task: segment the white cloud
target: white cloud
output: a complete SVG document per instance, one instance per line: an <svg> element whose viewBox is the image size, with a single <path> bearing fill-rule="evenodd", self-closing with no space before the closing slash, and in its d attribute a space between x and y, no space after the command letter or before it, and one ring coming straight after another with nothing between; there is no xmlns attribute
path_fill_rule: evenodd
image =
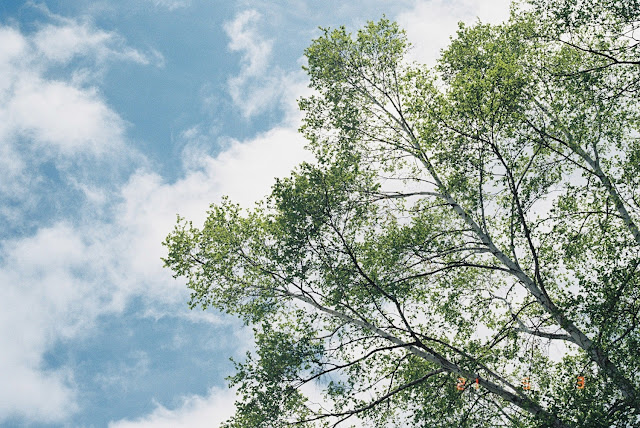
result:
<svg viewBox="0 0 640 428"><path fill-rule="evenodd" d="M215 157L192 156L191 167L204 173L208 182L215 187L218 195L229 195L235 201L246 207L250 206L255 202L268 194L274 177L288 175L291 170L303 160L311 161L310 154L303 149L305 141L293 127L276 127L248 141L231 140L227 149Z"/></svg>
<svg viewBox="0 0 640 428"><path fill-rule="evenodd" d="M285 110L286 117L281 125L246 141L230 140L227 149L214 157L201 152L186 161L187 170L181 179L169 184L153 171L141 168L121 187L110 223L90 217L79 225L60 222L38 229L33 235L4 241L0 249L0 351L0 422L14 416L29 422L62 422L77 410L77 391L70 368L47 370L44 356L59 340L71 340L90 332L99 316L120 312L132 296L143 296L151 309L149 315L160 316L185 304L187 292L184 283L174 280L159 259L167 253L161 243L174 226L176 212L197 222L203 220L210 203L219 200L224 193L247 207L267 194L275 176L285 176L298 163L310 155L303 150L304 141L296 130L299 124L294 99L304 86L296 74L290 85L277 88L278 96L272 101ZM29 37L10 27L0 28L0 196L23 194L26 199L38 178L32 171L32 163L52 161L60 167L81 156L91 160L111 156L122 162L127 150L126 124L103 98L95 86L86 86L95 68L113 60L125 60L145 64L117 36L74 21L64 20L56 26L46 26ZM214 407L221 402L225 411L232 410L233 393L214 391L209 398L185 398L183 419L170 419L176 413L160 407L149 417L149 421L165 418L192 426L187 414L208 415L207 426L211 424L210 414L221 415ZM72 79L50 80L46 71L54 66L69 65L77 57L96 59L89 70L71 70ZM108 203L110 196L103 190L71 176L68 183L83 190L96 205ZM251 35L240 29L234 45L244 53L254 49ZM247 58L250 79L259 76L268 59ZM185 140L208 138L195 129L182 135ZM192 318L199 321L221 322L219 317L207 313ZM1 214L19 216L24 206L8 214L3 206ZM238 346L247 347L241 339Z"/></svg>
<svg viewBox="0 0 640 428"><path fill-rule="evenodd" d="M272 41L265 39L258 34L255 24L260 20L260 14L254 10L246 10L237 15L234 20L225 24L224 28L227 34L230 38L229 49L232 51L238 51L243 52L243 74L248 77L251 76L257 76L263 73L268 63L272 47Z"/></svg>
<svg viewBox="0 0 640 428"><path fill-rule="evenodd" d="M162 268L161 257L167 253L161 243L174 226L176 212L197 222L203 221L208 205L226 194L247 207L268 193L274 177L286 175L304 156L302 137L295 132L295 127L288 125L271 130L248 141L233 141L227 150L215 157L203 156L199 165L175 183L167 183L157 174L142 170L134 174L122 188L120 201L114 209L114 222L109 224L89 220L87 224L75 227L62 223L38 231L34 236L5 242L2 248L0 271L0 283L7 284L0 289L0 313L4 318L0 328L0 349L11 349L0 357L0 372L12 372L10 385L22 385L23 395L14 393L4 384L0 391L0 420L14 414L21 414L32 420L63 419L76 409L73 384L70 378L43 369L43 355L58 340L87 333L99 315L120 312L131 296L141 295L149 302L170 311L185 303L187 291L182 282L174 280L168 270ZM52 400L43 400L34 390L44 391ZM15 335L15 325L20 325L20 337Z"/></svg>
<svg viewBox="0 0 640 428"><path fill-rule="evenodd" d="M29 36L24 36L16 29L9 27L0 27L0 119L0 144L7 145L21 137L55 150L48 155L69 155L80 152L100 155L109 150L119 149L123 144L124 122L108 105L94 86L83 86L99 73L107 61L127 61L146 65L150 64L161 65L163 60L158 52L143 53L126 45L123 38L114 33L94 28L90 24L68 19L58 18L61 23L47 24ZM90 58L94 62L92 67L73 70L71 80L53 80L47 77L48 70L55 66L67 65L76 57Z"/></svg>
<svg viewBox="0 0 640 428"><path fill-rule="evenodd" d="M247 10L238 14L234 20L225 24L224 29L230 39L228 47L232 51L242 53L240 73L228 80L228 90L234 104L239 107L245 117L249 117L267 110L280 107L281 97L291 83L295 75L285 73L278 67L270 65L270 60L272 48L272 42L261 35L256 27L262 16L256 10Z"/></svg>
<svg viewBox="0 0 640 428"><path fill-rule="evenodd" d="M20 70L20 66L28 46L27 41L20 32L10 27L4 27L0 26L0 97L10 88L12 82Z"/></svg>
<svg viewBox="0 0 640 428"><path fill-rule="evenodd" d="M0 198L10 198L11 203L0 206L0 219L6 224L22 224L20 218L30 218L25 215L47 196L38 192L44 179L38 172L40 165L49 162L57 169L61 178L95 201L105 200L98 190L87 184L79 183L79 175L89 167L94 174L100 166L122 164L141 157L127 143L125 135L127 124L109 105L99 89L100 77L109 65L116 61L161 65L162 57L155 52L143 53L126 45L122 36L95 28L89 23L57 16L40 7L53 23L42 25L32 33L23 34L19 29L0 24ZM74 59L81 59L82 68L75 67ZM50 78L52 69L58 77Z"/></svg>
<svg viewBox="0 0 640 428"><path fill-rule="evenodd" d="M166 183L157 173L141 170L134 174L122 190L123 201L116 210L117 227L123 235L120 241L112 245L119 257L127 262L120 269L154 284L153 296L173 302L184 295L183 285L171 279L169 272L161 267L160 258L166 255L166 249L160 244L175 225L176 213L193 221L196 225L201 224L211 203L220 200L221 195L228 195L234 201L248 208L268 193L275 177L288 175L292 168L310 155L303 149L304 140L292 127L279 127L262 134L251 140L242 142L233 140L228 148L215 157L204 155L194 156L189 170L184 177L174 183ZM132 281L126 281L128 293L145 285L128 284Z"/></svg>
<svg viewBox="0 0 640 428"><path fill-rule="evenodd" d="M97 155L104 154L107 150L120 149L123 143L124 122L97 94L94 89L81 89L59 81L48 81L33 75L25 74L14 82L14 90L5 105L5 114L9 121L6 126L10 135L25 137L44 148L53 148L55 153L60 153L68 156L83 151Z"/></svg>
<svg viewBox="0 0 640 428"><path fill-rule="evenodd" d="M154 6L169 9L167 10L172 11L176 9L183 8L187 7L191 5L191 0L145 0L154 4Z"/></svg>
<svg viewBox="0 0 640 428"><path fill-rule="evenodd" d="M131 150L127 146L124 121L108 105L95 87L86 87L77 81L48 78L50 68L68 65L76 57L90 58L92 73L110 61L131 61L143 64L155 61L154 57L129 48L120 37L72 20L58 19L56 24L47 25L27 36L14 27L0 26L0 196L3 202L0 212L2 219L18 225L29 209L37 207L37 190L41 179L35 171L43 162L53 162L60 171L69 175L69 183L93 192L94 200L104 199L99 190L79 181L68 168L72 162L88 161L93 165L108 158L117 161L127 160ZM0 377L0 421L12 416L21 417L30 422L54 422L63 420L77 410L76 395L72 373L68 369L48 370L42 357L58 340L73 338L88 331L98 315L122 309L123 300L118 301L117 258L109 247L117 234L110 225L96 224L76 228L64 221L39 229L31 236L3 240L0 250Z"/></svg>
<svg viewBox="0 0 640 428"><path fill-rule="evenodd" d="M108 47L109 42L113 39L114 35L101 30L95 31L85 25L72 21L71 25L67 25L63 26L51 24L46 26L38 31L33 38L33 42L38 52L43 55L48 60L59 62L67 62L75 56L78 55L96 54L101 57L110 51Z"/></svg>
<svg viewBox="0 0 640 428"><path fill-rule="evenodd" d="M201 397L196 395L184 398L181 407L171 410L159 405L153 412L144 418L132 421L124 420L110 423L108 428L178 428L182 427L189 428L209 428L218 426L232 415L234 411L235 391L231 390L212 388L207 397Z"/></svg>
<svg viewBox="0 0 640 428"><path fill-rule="evenodd" d="M3 381L0 391L0 420L11 415L27 415L30 420L50 421L64 418L75 410L75 395L71 386L71 378L63 371L43 371L43 354L57 339L74 336L88 327L87 315L99 305L101 287L93 288L78 272L99 262L93 249L68 225L60 224L54 227L41 229L34 237L5 241L1 249L0 283L4 285L0 289L0 346L3 350L0 357L0 371Z"/></svg>
<svg viewBox="0 0 640 428"><path fill-rule="evenodd" d="M30 38L34 49L34 55L42 57L38 59L58 63L66 63L75 57L80 56L89 57L100 63L113 60L130 61L144 65L153 65L160 66L164 65L164 59L158 51L152 50L146 53L142 52L127 45L125 39L116 33L106 31L96 28L89 23L61 17L47 12L51 17L57 19L57 23L44 25Z"/></svg>
<svg viewBox="0 0 640 428"><path fill-rule="evenodd" d="M168 409L159 405L148 415L135 420L122 420L111 422L107 427L112 428L205 428L218 427L235 413L235 407L236 393L234 389L211 388L207 397L195 395L183 398L182 404L174 409ZM325 409L332 407L324 398L321 389L315 384L306 384L300 389L310 400L311 406L318 409L322 404ZM360 418L355 417L349 420L351 426L358 428L366 426ZM371 398L362 396L363 399Z"/></svg>
<svg viewBox="0 0 640 428"><path fill-rule="evenodd" d="M27 177L21 177L23 171L25 167L25 163L19 153L10 145L6 144L2 144L0 139L0 194L7 194L14 195L20 193L22 190Z"/></svg>
<svg viewBox="0 0 640 428"><path fill-rule="evenodd" d="M483 22L497 24L509 18L509 10L510 0L415 0L409 9L399 14L396 18L401 27L405 29L409 40L413 45L411 53L411 59L433 66L440 55L440 50L449 46L450 36L455 36L459 21L472 23L479 19Z"/></svg>
<svg viewBox="0 0 640 428"><path fill-rule="evenodd" d="M45 160L60 153L67 155L78 151L98 154L122 144L123 121L106 104L97 94L96 90L77 87L68 82L48 80L43 75L50 63L48 59L42 57L32 46L37 43L25 37L13 28L0 27L0 145L4 153L11 153L13 167L9 174L2 172L3 181L10 181L16 178L24 167L21 153L24 149L24 144L17 143L20 138L25 138L42 147L47 147L54 150L46 150L35 159ZM38 40L40 32L33 37Z"/></svg>
<svg viewBox="0 0 640 428"><path fill-rule="evenodd" d="M21 366L12 365L8 368L3 365L2 370L3 388L0 388L0 421L4 417L21 416L28 413L30 420L46 422L54 422L64 419L78 409L75 403L75 392L65 384L66 380L63 372L44 373Z"/></svg>

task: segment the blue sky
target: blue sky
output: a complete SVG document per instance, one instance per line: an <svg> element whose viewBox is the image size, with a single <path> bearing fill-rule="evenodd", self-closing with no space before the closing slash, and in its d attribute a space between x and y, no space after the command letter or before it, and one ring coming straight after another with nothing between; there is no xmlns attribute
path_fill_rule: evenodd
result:
<svg viewBox="0 0 640 428"><path fill-rule="evenodd" d="M0 426L142 428L216 426L233 412L234 392L226 388L224 379L234 370L228 357L240 358L252 348L251 332L234 319L212 311L188 310L186 286L162 267L163 239L172 229L177 213L201 224L208 205L226 195L247 207L267 194L275 176L285 176L297 163L309 158L297 130L300 118L295 99L308 93L302 53L322 27L345 25L352 30L383 15L401 22L413 44L412 59L432 64L460 20L499 22L508 16L508 2L491 0L256 1L150 0L0 1Z"/></svg>

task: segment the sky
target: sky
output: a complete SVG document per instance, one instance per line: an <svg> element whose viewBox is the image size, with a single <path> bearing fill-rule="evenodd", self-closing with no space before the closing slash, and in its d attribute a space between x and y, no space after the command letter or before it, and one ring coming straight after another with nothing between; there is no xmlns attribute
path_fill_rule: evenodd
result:
<svg viewBox="0 0 640 428"><path fill-rule="evenodd" d="M0 0L0 427L106 427L111 428L216 427L233 413L236 392L227 388L225 378L234 372L230 357L241 359L252 347L251 331L236 319L212 310L189 309L187 286L161 265L166 251L161 243L174 226L177 213L201 225L209 205L225 195L247 208L267 194L276 177L284 177L300 162L311 159L297 130L301 119L296 100L309 93L303 51L324 27L346 26L351 32L384 15L401 23L413 45L410 59L433 65L460 21L497 23L509 17L507 0L359 0L345 1L179 0Z"/></svg>

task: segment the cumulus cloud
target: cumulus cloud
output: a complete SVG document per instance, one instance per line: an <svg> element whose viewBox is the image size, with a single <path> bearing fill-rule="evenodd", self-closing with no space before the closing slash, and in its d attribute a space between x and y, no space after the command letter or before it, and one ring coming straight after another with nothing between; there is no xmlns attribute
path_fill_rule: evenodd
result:
<svg viewBox="0 0 640 428"><path fill-rule="evenodd" d="M449 44L451 36L455 36L459 21L472 23L479 19L483 22L497 24L509 18L509 10L510 0L497 0L493 1L479 0L415 0L408 9L400 13L396 18L401 27L407 31L407 35L414 47L411 54L413 60L433 66L440 55L441 49L446 48Z"/></svg>
<svg viewBox="0 0 640 428"><path fill-rule="evenodd" d="M199 223L203 220L209 205L225 194L246 206L263 197L269 190L275 176L285 176L306 154L302 148L304 143L293 127L279 127L246 141L232 141L227 149L215 157L203 156L200 163L174 183L168 183L159 175L151 171L138 170L121 189L112 224L92 221L80 226L58 223L48 228L41 228L33 237L19 238L5 243L0 254L0 283L8 285L0 289L0 314L5 317L0 330L0 348L13 350L0 357L0 372L12 372L11 385L23 385L24 395L10 393L13 388L0 388L6 399L0 399L0 420L13 414L27 415L34 420L45 420L43 415L55 419L63 419L75 410L74 390L71 379L57 372L50 373L43 369L43 355L58 339L75 337L87 331L100 315L121 311L130 297L137 295L144 296L147 301L172 310L186 301L186 290L183 283L174 280L168 270L162 268L161 257L167 253L161 243L172 228L178 213ZM47 400L30 391L43 391L53 399ZM21 337L17 338L12 329L20 324Z"/></svg>
<svg viewBox="0 0 640 428"><path fill-rule="evenodd" d="M70 20L65 25L53 24L46 25L36 32L32 40L37 53L43 56L46 60L58 63L66 63L76 56L91 56L100 61L112 59L128 60L146 65L158 60L157 54L146 54L127 46L124 39L115 33L93 28L88 24Z"/></svg>
<svg viewBox="0 0 640 428"><path fill-rule="evenodd" d="M107 427L112 428L207 428L220 426L225 421L229 419L235 412L236 391L232 389L226 389L212 388L206 397L195 395L183 398L181 404L174 409L167 409L159 404L150 414L135 420L122 420L111 422ZM330 408L330 404L326 402L318 385L310 383L302 386L302 391L310 400L310 404L315 407L323 405L325 409ZM363 428L367 425L357 416L350 419L350 426L357 428ZM362 396L363 400L369 398Z"/></svg>
<svg viewBox="0 0 640 428"><path fill-rule="evenodd" d="M73 336L85 328L87 316L97 305L99 292L88 296L87 279L77 274L87 265L96 265L95 251L69 225L59 224L54 227L41 229L35 236L5 241L0 252L0 283L4 285L0 289L0 346L3 350L0 357L0 372L4 381L0 392L0 419L14 415L28 415L29 419L44 421L58 420L68 416L76 409L74 393L70 383L72 379L63 371L49 371L43 369L43 354L58 339ZM21 334L15 334L18 327Z"/></svg>
<svg viewBox="0 0 640 428"><path fill-rule="evenodd" d="M191 0L145 0L148 2L153 3L154 6L169 9L167 10L172 11L176 9L183 8L187 7L191 5Z"/></svg>
<svg viewBox="0 0 640 428"><path fill-rule="evenodd" d="M151 413L143 418L131 421L125 420L110 423L108 428L177 428L181 427L198 428L207 428L218 426L232 415L234 411L235 391L231 390L212 388L206 398L196 395L183 398L181 406L171 410L160 405Z"/></svg>
<svg viewBox="0 0 640 428"><path fill-rule="evenodd" d="M272 41L264 39L258 32L255 26L261 16L256 10L246 10L237 15L233 21L227 23L224 27L227 34L230 38L229 49L232 51L238 51L243 52L243 73L247 76L256 76L262 74L268 62L272 47Z"/></svg>
<svg viewBox="0 0 640 428"><path fill-rule="evenodd" d="M233 102L247 118L270 109L280 108L281 96L286 89L287 85L292 83L292 75L285 73L279 68L270 64L273 42L262 36L258 30L258 25L261 19L260 13L254 10L245 10L237 15L234 20L228 22L223 26L230 39L228 47L232 52L242 52L240 73L228 80L228 90Z"/></svg>
<svg viewBox="0 0 640 428"><path fill-rule="evenodd" d="M142 64L159 64L162 56L153 52L143 53L126 45L123 38L114 33L97 29L88 23L49 15L54 22L39 27L33 33L25 34L13 27L0 25L0 155L0 197L13 198L11 208L3 207L0 211L5 220L16 219L16 209L35 205L38 192L33 189L42 181L37 173L39 165L51 162L73 182L73 174L69 169L70 161L121 161L134 153L125 140L126 123L109 105L100 92L95 77L112 61L126 61ZM55 68L59 76L61 67L68 70L67 77L50 78L50 71ZM83 68L77 68L72 61L77 58L83 58Z"/></svg>
<svg viewBox="0 0 640 428"><path fill-rule="evenodd" d="M100 69L107 61L127 61L145 65L162 65L162 55L156 51L144 53L126 45L124 39L115 33L98 29L87 23L74 20L58 18L61 22L45 25L27 37L13 27L0 26L0 111L0 117L4 119L0 128L0 140L7 145L7 139L25 136L45 145L52 145L65 152L87 151L99 154L122 142L123 122L100 95L95 86L84 86L85 79L76 78L83 73L87 76L87 69L75 70L75 80L51 79L46 76L51 67L68 65L74 58L81 57L94 61L92 69Z"/></svg>
<svg viewBox="0 0 640 428"><path fill-rule="evenodd" d="M120 312L132 296L141 295L151 303L153 317L185 305L187 290L164 269L160 258L166 254L161 243L174 225L176 213L201 222L209 205L225 194L247 206L267 194L274 177L285 175L305 156L302 138L295 132L298 124L293 114L288 113L282 125L245 141L227 139L227 149L216 156L202 154L184 163L188 168L180 179L170 184L152 170L140 168L112 195L65 170L71 161L87 160L92 164L98 159L113 156L116 163L127 161L127 125L102 96L96 81L89 85L93 71L116 60L158 65L153 56L131 48L116 34L98 29L87 23L58 17L29 35L13 27L0 26L0 197L25 199L11 213L3 206L0 216L16 218L24 214L27 201L39 180L34 165L49 161L68 174L67 181L73 186L83 189L93 204L108 204L113 217L105 221L90 217L80 224L59 221L39 228L31 235L5 240L0 249L0 293L0 350L0 365L4 386L0 391L0 421L13 416L32 422L60 422L77 410L77 391L69 369L48 370L43 357L59 340L70 340L90 331L98 316ZM249 26L257 17L249 12L227 28L234 35L232 48L255 56L243 56L247 64L246 79L257 77L268 63L269 44L258 42ZM54 67L66 67L69 78L50 79L48 71ZM90 70L74 68L76 58L89 59ZM203 135L196 130L182 134L187 144ZM218 318L205 314L201 317L208 322L219 322ZM294 94L289 103L280 107L292 111ZM291 85L278 93L296 90L297 86ZM20 325L20 337L15 334L15 325ZM173 7L166 2L158 2L158 6ZM188 403L201 403L195 398Z"/></svg>
<svg viewBox="0 0 640 428"><path fill-rule="evenodd" d="M122 241L111 245L126 265L120 268L146 281L154 284L153 295L166 301L175 301L184 296L183 284L173 281L169 273L161 267L160 258L166 255L166 249L160 244L172 229L178 214L191 220L197 225L202 223L210 204L220 200L222 195L227 195L234 201L248 208L268 193L275 177L288 175L292 168L310 155L303 149L304 142L301 136L290 127L278 127L247 141L232 140L228 148L215 157L201 155L190 164L191 169L180 179L173 183L166 183L158 174L151 171L141 170L134 174L122 189L122 202L116 210L117 227L123 234ZM129 283L125 292L129 293L144 285L137 285Z"/></svg>
<svg viewBox="0 0 640 428"><path fill-rule="evenodd" d="M163 316L159 308L174 311L177 305L184 305L186 291L183 283L174 280L169 272L161 267L160 259L166 252L160 243L173 226L177 212L197 222L202 222L209 204L226 194L248 206L266 194L274 176L284 176L305 154L301 152L302 140L292 129L281 128L270 131L248 141L235 141L220 155L204 159L200 168L192 170L175 183L166 183L157 173L141 171L134 174L121 191L121 201L116 207L113 225L96 222L74 227L63 223L40 229L35 236L4 242L0 256L0 283L8 285L0 289L0 346L10 351L0 355L0 371L3 375L4 387L0 389L0 420L13 415L23 416L32 421L54 422L63 420L77 410L77 395L71 374L66 370L49 371L44 368L43 355L57 340L74 338L81 334L88 334L98 316L121 311L130 297L140 294L156 308L153 316ZM114 427L144 426L155 427L216 426L215 422L227 419L233 411L234 391L213 390L208 397L190 396L179 409L169 410L161 406L145 418L134 421L120 421L110 425ZM98 380L111 384L124 382L119 369ZM238 342L245 350L250 337L243 337ZM277 159L282 152L290 154L289 160ZM20 325L20 337L14 334L15 325ZM220 322L206 313L208 322ZM145 368L146 359L141 357L139 363Z"/></svg>
<svg viewBox="0 0 640 428"><path fill-rule="evenodd" d="M24 137L44 148L52 148L53 152L69 156L79 152L87 152L97 155L104 154L107 150L118 149L123 143L124 122L97 94L95 89L81 89L60 81L48 81L37 76L25 74L14 83L14 90L5 106L5 113L10 122L6 124L8 136Z"/></svg>
<svg viewBox="0 0 640 428"><path fill-rule="evenodd" d="M83 162L95 165L107 157L116 162L127 161L130 151L125 137L126 124L108 104L95 86L62 77L51 79L49 70L68 67L69 75L73 72L72 61L76 58L88 59L92 71L105 66L112 61L126 61L149 65L156 60L154 54L148 55L127 46L119 36L97 29L87 23L48 16L56 23L44 25L27 35L12 26L0 25L0 197L3 201L0 211L3 222L20 227L22 219L38 208L39 192L44 181L37 168L46 163L52 164L72 186L76 184L93 193L95 201L101 199L100 191L85 183L80 183L69 166ZM68 369L48 370L43 356L57 341L75 337L88 330L98 315L122 308L122 302L116 302L116 258L107 247L115 234L103 225L77 227L65 221L39 227L32 235L10 238L3 236L0 252L0 375L4 383L0 389L0 421L10 417L21 417L28 421L51 422L63 420L77 410L73 375Z"/></svg>

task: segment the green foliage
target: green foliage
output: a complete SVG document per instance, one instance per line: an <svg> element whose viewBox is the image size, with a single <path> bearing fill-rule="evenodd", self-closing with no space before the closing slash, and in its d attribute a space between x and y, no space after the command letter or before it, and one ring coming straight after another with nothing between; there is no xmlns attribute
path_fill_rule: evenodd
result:
<svg viewBox="0 0 640 428"><path fill-rule="evenodd" d="M181 218L164 243L169 251L164 263L192 289L191 307L212 307L240 317L255 330L256 350L239 363L229 382L238 389L237 413L224 427L335 426L360 421L371 426L464 427L622 427L640 423L640 247L638 181L640 154L638 135L638 48L627 31L638 26L638 9L618 2L533 0L532 8L514 9L510 20L502 25L463 25L433 70L404 60L410 43L398 25L384 18L351 35L343 28L325 29L306 51L312 96L298 101L306 116L301 129L317 162L301 164L289 177L277 180L265 202L246 212L226 199L212 206L201 230ZM584 376L585 388L577 388L576 377Z"/></svg>

